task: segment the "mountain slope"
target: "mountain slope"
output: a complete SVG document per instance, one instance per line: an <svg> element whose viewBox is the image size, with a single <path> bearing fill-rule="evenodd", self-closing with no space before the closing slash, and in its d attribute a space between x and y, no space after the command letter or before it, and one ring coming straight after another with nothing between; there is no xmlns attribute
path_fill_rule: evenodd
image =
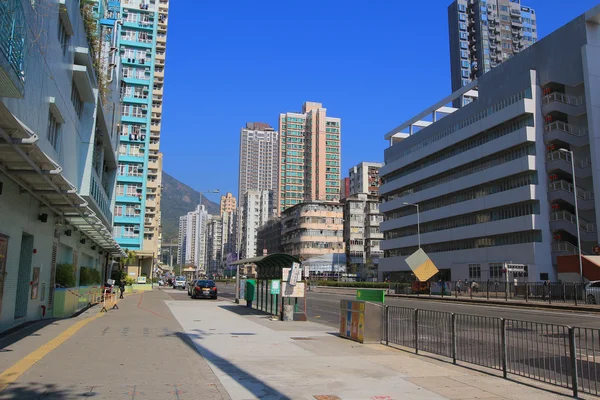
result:
<svg viewBox="0 0 600 400"><path fill-rule="evenodd" d="M176 243L178 239L179 217L184 215L193 210L197 207L200 197L200 193L189 186L179 181L170 175L163 171L162 176L162 182L163 186L161 203L162 243ZM206 207L209 214L219 214L220 210L220 206L203 195L202 198L202 204Z"/></svg>

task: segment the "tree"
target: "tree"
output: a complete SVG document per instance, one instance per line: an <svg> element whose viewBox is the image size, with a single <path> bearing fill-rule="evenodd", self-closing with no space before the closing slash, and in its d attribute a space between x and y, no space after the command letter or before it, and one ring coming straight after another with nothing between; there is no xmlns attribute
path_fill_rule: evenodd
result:
<svg viewBox="0 0 600 400"><path fill-rule="evenodd" d="M137 261L137 256L135 252L135 251L126 250L126 257L120 259L121 263L121 269L125 269L126 266L129 266L133 264Z"/></svg>

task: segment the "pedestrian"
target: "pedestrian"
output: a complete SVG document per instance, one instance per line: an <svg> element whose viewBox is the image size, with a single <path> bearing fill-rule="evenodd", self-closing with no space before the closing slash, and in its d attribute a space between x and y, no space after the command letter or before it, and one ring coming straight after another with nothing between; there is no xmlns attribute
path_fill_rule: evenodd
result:
<svg viewBox="0 0 600 400"><path fill-rule="evenodd" d="M120 299L122 299L124 298L125 284L125 280L123 279L122 278L119 284L120 294Z"/></svg>
<svg viewBox="0 0 600 400"><path fill-rule="evenodd" d="M459 295L461 295L462 288L461 287L461 282L462 281L458 280L456 287L458 294Z"/></svg>

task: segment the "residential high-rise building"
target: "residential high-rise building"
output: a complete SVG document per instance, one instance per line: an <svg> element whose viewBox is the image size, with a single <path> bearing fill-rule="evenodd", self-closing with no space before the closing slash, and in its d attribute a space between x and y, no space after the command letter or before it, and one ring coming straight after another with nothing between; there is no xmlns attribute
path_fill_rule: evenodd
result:
<svg viewBox="0 0 600 400"><path fill-rule="evenodd" d="M242 128L240 132L240 160L238 190L238 194L240 201L248 190L266 190L275 191L278 183L279 143L279 139L278 132L266 123L247 123L245 128Z"/></svg>
<svg viewBox="0 0 600 400"><path fill-rule="evenodd" d="M117 156L117 127L120 121L119 102L120 60L110 52L111 45L119 35L117 22L119 7L100 2L93 4L73 1L40 3L21 0L0 0L0 138L0 332L42 317L41 310L46 310L46 318L70 316L70 312L62 302L55 302L58 293L77 292L77 288L56 288L56 284L68 284L57 271L61 264L73 268L75 286L84 285L82 268L97 272L103 281L111 276L113 259L126 255L112 236L114 215Z"/></svg>
<svg viewBox="0 0 600 400"><path fill-rule="evenodd" d="M222 232L222 265L226 266L228 257L231 259L230 255L238 252L238 247L236 241L237 234L236 233L237 224L236 223L237 214L237 210L230 212L225 212L221 215L222 223L221 234Z"/></svg>
<svg viewBox="0 0 600 400"><path fill-rule="evenodd" d="M258 229L266 223L273 214L273 192L265 190L262 191L250 190L244 194L241 210L243 214L242 218L241 237L241 258L249 258L257 256L257 243L257 237Z"/></svg>
<svg viewBox="0 0 600 400"><path fill-rule="evenodd" d="M321 103L311 102L304 102L301 113L289 112L280 114L279 121L280 143L279 182L276 199L277 208L279 213L292 206L307 201L326 201L337 202L340 198L340 169L341 157L340 153L341 119L327 116L326 110Z"/></svg>
<svg viewBox="0 0 600 400"><path fill-rule="evenodd" d="M220 273L222 262L223 240L222 242L223 237L222 232L223 232L222 217L215 215L208 215L206 241L206 255L205 266L207 275L212 278Z"/></svg>
<svg viewBox="0 0 600 400"><path fill-rule="evenodd" d="M452 91L456 91L537 41L537 17L535 11L531 8L521 4L521 0L455 0L448 8ZM453 103L456 107L462 101L463 106L474 100L470 92L466 94Z"/></svg>
<svg viewBox="0 0 600 400"><path fill-rule="evenodd" d="M120 3L120 11L123 23L117 44L118 54L123 65L122 72L123 81L120 88L122 120L119 133L119 150L117 188L122 194L117 198L116 209L134 208L135 214L123 215L115 218L115 238L122 247L134 251L141 260L141 271L150 276L160 252L160 205L162 161L159 155L164 77L167 25L169 0L127 0Z"/></svg>
<svg viewBox="0 0 600 400"><path fill-rule="evenodd" d="M349 169L349 183L350 185L349 194L352 195L360 193L364 193L372 195L378 195L379 193L380 180L379 175L379 169L384 165L380 163L362 162Z"/></svg>
<svg viewBox="0 0 600 400"><path fill-rule="evenodd" d="M235 211L236 209L236 198L231 194L233 193L228 192L225 196L221 196L220 205L220 215L223 215L225 213L230 213Z"/></svg>
<svg viewBox="0 0 600 400"><path fill-rule="evenodd" d="M387 219L379 226L385 237L380 247L386 252L379 265L380 279L395 273L394 279L411 278L411 272L405 261L420 246L440 269L440 278L446 280L528 280L536 282L556 279L580 281L577 257L579 235L582 253L591 254L599 240L600 208L600 164L600 143L594 139L600 135L600 92L595 75L600 68L600 50L597 33L600 26L600 7L597 6L482 76L472 83L431 106L385 135L390 145L384 152L385 166L379 170L383 183L379 189L384 202L379 207ZM443 107L474 87L478 88L476 100L464 108ZM524 272L510 272L506 277L503 263L523 264ZM590 271L598 268L591 260L585 259ZM561 265L561 260L574 259L570 265ZM443 118L437 116L441 106ZM432 115L426 122L420 118ZM411 127L423 127L416 132Z"/></svg>
<svg viewBox="0 0 600 400"><path fill-rule="evenodd" d="M258 229L257 238L257 255L259 256L277 253L281 252L281 219L278 217L273 217Z"/></svg>
<svg viewBox="0 0 600 400"><path fill-rule="evenodd" d="M384 255L380 248L380 243L384 236L380 231L380 224L383 220L383 215L379 211L380 201L378 195L373 195L365 193L356 193L343 200L344 208L344 242L345 240L347 266L356 266L349 270L354 270L359 273L362 278L377 278L377 268L380 256Z"/></svg>
<svg viewBox="0 0 600 400"><path fill-rule="evenodd" d="M179 228L179 239L178 243L179 251L179 264L183 267L187 267L191 266L195 268L197 274L201 274L206 271L207 239L207 228L209 216L204 205L198 205L196 209L184 216L180 217Z"/></svg>

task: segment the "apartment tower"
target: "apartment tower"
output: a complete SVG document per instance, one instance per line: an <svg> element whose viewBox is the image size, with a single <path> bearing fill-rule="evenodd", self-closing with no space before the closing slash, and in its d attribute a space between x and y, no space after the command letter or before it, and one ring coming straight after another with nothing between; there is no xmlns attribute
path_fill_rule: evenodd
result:
<svg viewBox="0 0 600 400"><path fill-rule="evenodd" d="M520 0L455 0L448 8L448 19L450 47L452 92L456 91L526 48L537 41L537 23L535 11L531 8L521 4ZM473 100L472 96L466 95L457 100L467 104Z"/></svg>
<svg viewBox="0 0 600 400"><path fill-rule="evenodd" d="M220 213L221 217L224 213L230 213L235 211L236 209L236 198L231 194L233 193L228 192L225 196L221 196L220 205Z"/></svg>
<svg viewBox="0 0 600 400"><path fill-rule="evenodd" d="M340 164L341 160L340 151L341 119L327 116L326 110L321 103L311 102L304 102L301 113L289 112L280 114L279 121L280 143L279 182L276 200L279 213L292 206L307 201L325 201L338 202L340 198Z"/></svg>
<svg viewBox="0 0 600 400"><path fill-rule="evenodd" d="M117 45L122 66L121 100L122 122L120 127L116 209L133 210L115 218L115 238L122 247L134 251L141 260L141 272L151 276L152 267L160 252L160 208L162 161L159 151L161 126L168 10L169 0L125 0L120 3L123 24Z"/></svg>
<svg viewBox="0 0 600 400"><path fill-rule="evenodd" d="M240 201L248 190L276 190L278 179L278 168L279 156L278 158L279 147L278 132L266 123L255 122L253 123L247 123L245 128L242 128L240 132L240 161L238 194Z"/></svg>
<svg viewBox="0 0 600 400"><path fill-rule="evenodd" d="M352 195L360 193L364 193L372 195L378 195L379 193L380 180L379 175L379 169L384 165L380 163L366 162L362 162L349 169L349 182L350 186L349 190L349 194Z"/></svg>

